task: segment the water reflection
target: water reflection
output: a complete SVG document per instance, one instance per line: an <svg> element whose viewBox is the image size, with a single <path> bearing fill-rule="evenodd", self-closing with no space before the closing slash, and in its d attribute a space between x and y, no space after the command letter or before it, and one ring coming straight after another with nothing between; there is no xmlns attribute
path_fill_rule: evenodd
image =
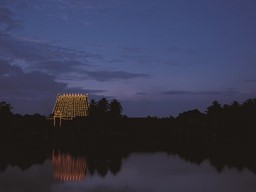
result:
<svg viewBox="0 0 256 192"><path fill-rule="evenodd" d="M28 168L24 170L16 165L9 164L4 171L0 172L0 192L21 191L54 192L67 192L72 191L76 192L87 191L115 191L137 192L141 191L162 192L176 191L185 192L199 192L197 191L211 192L215 191L222 192L233 192L256 191L256 175L247 169L239 171L236 169L225 167L220 174L215 168L211 166L210 160L203 161L200 165L188 162L176 155L168 155L165 153L131 153L128 157L123 160L111 160L110 157L105 156L105 159L95 158L92 159L87 153L86 159L83 155L79 156L73 155L78 153L56 151L52 151L52 155L41 164L33 164ZM83 180L79 182L58 182L61 181L77 181Z"/></svg>
<svg viewBox="0 0 256 192"><path fill-rule="evenodd" d="M53 149L52 155L52 159L53 175L56 180L65 181L77 181L85 179L86 175L87 165L86 159L81 157L75 157L68 153L62 153L59 151L56 153Z"/></svg>

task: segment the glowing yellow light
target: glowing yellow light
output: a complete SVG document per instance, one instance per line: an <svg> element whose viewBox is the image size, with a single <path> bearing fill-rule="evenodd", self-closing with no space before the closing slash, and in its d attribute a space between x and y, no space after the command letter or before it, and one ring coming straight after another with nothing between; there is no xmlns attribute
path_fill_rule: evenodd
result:
<svg viewBox="0 0 256 192"><path fill-rule="evenodd" d="M57 96L55 105L53 109L54 127L56 118L60 119L60 127L61 125L61 121L62 119L66 119L70 120L74 118L75 117L83 117L88 116L89 107L88 106L88 94L73 94L75 93L69 94L65 93L61 95L59 93Z"/></svg>
<svg viewBox="0 0 256 192"><path fill-rule="evenodd" d="M67 153L63 153L62 155L59 151L56 155L54 151L53 151L52 155L52 159L53 175L55 179L62 181L78 181L84 179L85 179L87 167L86 159L80 157L76 157L76 158Z"/></svg>

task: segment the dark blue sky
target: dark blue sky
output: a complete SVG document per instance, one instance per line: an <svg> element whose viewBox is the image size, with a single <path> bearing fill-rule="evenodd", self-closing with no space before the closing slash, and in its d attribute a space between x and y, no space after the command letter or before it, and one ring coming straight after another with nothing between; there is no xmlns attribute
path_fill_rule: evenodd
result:
<svg viewBox="0 0 256 192"><path fill-rule="evenodd" d="M14 106L14 112L23 113L33 113L37 112L47 114L51 112L57 93L74 92L82 93L88 91L90 98L97 99L101 97L116 98L120 100L124 107L124 113L130 116L144 116L148 115L167 116L171 115L175 116L182 111L197 108L204 112L214 99L224 104L237 100L241 102L247 99L256 97L256 1L252 0L87 0L0 0L0 100L8 101Z"/></svg>

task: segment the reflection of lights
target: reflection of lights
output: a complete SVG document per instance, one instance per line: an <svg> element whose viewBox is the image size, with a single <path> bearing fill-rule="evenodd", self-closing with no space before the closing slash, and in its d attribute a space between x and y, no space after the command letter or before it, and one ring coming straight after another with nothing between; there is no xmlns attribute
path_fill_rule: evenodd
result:
<svg viewBox="0 0 256 192"><path fill-rule="evenodd" d="M52 158L53 174L55 179L63 181L76 181L81 180L85 178L87 166L85 158L77 157L76 158L67 153L63 154L60 153L56 154L55 155L54 150L52 154Z"/></svg>

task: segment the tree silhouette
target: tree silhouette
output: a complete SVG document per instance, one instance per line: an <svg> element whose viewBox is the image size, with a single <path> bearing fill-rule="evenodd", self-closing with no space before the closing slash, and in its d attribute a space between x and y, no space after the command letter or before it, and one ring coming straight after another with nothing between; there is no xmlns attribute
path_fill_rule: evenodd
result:
<svg viewBox="0 0 256 192"><path fill-rule="evenodd" d="M114 175L115 175L120 171L122 166L122 162L121 159L115 159L117 160L113 160L109 162L109 166L110 172Z"/></svg>
<svg viewBox="0 0 256 192"><path fill-rule="evenodd" d="M113 118L118 118L122 117L122 113L123 109L121 104L117 99L113 99L109 104L109 101L105 98L101 98L97 103L93 98L90 103L89 114L90 117L108 118L110 117Z"/></svg>
<svg viewBox="0 0 256 192"><path fill-rule="evenodd" d="M11 110L12 108L12 106L8 103L4 101L3 101L1 102L0 103L0 117L5 117L13 115L12 114Z"/></svg>
<svg viewBox="0 0 256 192"><path fill-rule="evenodd" d="M242 117L248 126L248 124L253 124L254 119L255 121L256 107L256 99L249 99L245 101L242 105Z"/></svg>
<svg viewBox="0 0 256 192"><path fill-rule="evenodd" d="M220 114L220 113L222 110L221 104L217 101L213 101L212 105L208 107L206 112L208 116L209 115L211 116L215 116L219 114Z"/></svg>
<svg viewBox="0 0 256 192"><path fill-rule="evenodd" d="M105 98L103 98L99 100L97 104L97 114L101 117L106 117L107 113L109 110L109 104L107 99Z"/></svg>
<svg viewBox="0 0 256 192"><path fill-rule="evenodd" d="M8 123L13 114L12 113L11 111L12 107L10 104L4 101L3 101L1 102L0 103L0 121L2 125L6 125L6 123Z"/></svg>
<svg viewBox="0 0 256 192"><path fill-rule="evenodd" d="M95 100L93 98L90 102L89 107L89 115L91 116L95 116L95 115L97 112L97 104Z"/></svg>
<svg viewBox="0 0 256 192"><path fill-rule="evenodd" d="M2 131L7 131L7 128L10 123L11 123L11 119L13 115L11 111L12 107L10 104L4 101L0 102L0 127L1 129L4 128Z"/></svg>
<svg viewBox="0 0 256 192"><path fill-rule="evenodd" d="M112 100L109 106L110 106L110 108L109 112L110 116L116 118L120 118L122 115L122 111L123 109L120 102L115 99L113 100Z"/></svg>
<svg viewBox="0 0 256 192"><path fill-rule="evenodd" d="M223 109L221 105L218 101L213 101L212 105L208 107L206 112L208 120L210 131L214 136L218 136L221 135L222 131L221 126L223 118Z"/></svg>

